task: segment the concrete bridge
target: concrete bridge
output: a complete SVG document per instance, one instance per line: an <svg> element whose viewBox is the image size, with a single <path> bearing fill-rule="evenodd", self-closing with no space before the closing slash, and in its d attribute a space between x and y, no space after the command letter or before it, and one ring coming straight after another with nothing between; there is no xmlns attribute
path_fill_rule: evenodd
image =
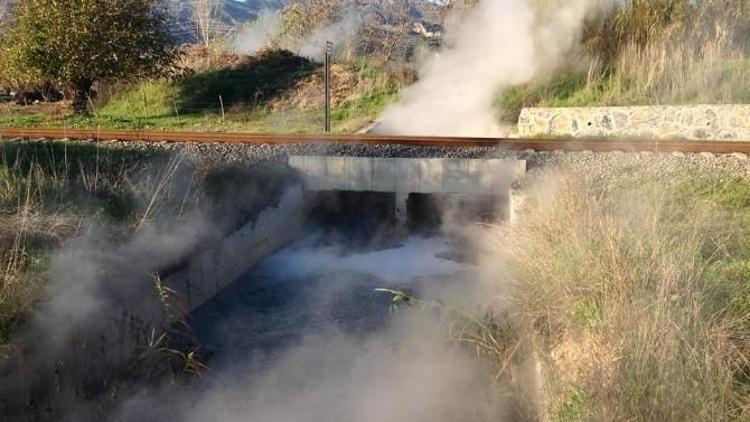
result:
<svg viewBox="0 0 750 422"><path fill-rule="evenodd" d="M358 157L304 156L290 156L289 161L290 166L300 172L303 178L304 188L309 191L337 191L386 192L395 194L395 216L398 221L405 222L409 195L413 193L428 194L443 194L455 196L489 196L496 197L510 207L512 183L525 174L526 166L525 160L509 159L452 159L430 158L380 158Z"/></svg>
<svg viewBox="0 0 750 422"><path fill-rule="evenodd" d="M525 173L526 161L513 159L431 159L291 156L288 163L301 174L305 190L313 191L349 191L394 193L396 217L404 224L407 216L408 196L412 193L453 195L458 198L476 196L488 196L507 206L506 215L511 218L511 184ZM222 290L259 260L291 242L303 230L305 217L305 199L301 187L295 186L286 191L276 206L266 209L254 219L192 260L185 268L169 277L168 281L187 310L193 310Z"/></svg>

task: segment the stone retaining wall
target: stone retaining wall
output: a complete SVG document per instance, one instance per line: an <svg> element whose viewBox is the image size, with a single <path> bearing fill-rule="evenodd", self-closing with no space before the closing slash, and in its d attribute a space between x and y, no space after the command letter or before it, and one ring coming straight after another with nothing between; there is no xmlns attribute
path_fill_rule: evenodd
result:
<svg viewBox="0 0 750 422"><path fill-rule="evenodd" d="M551 136L572 137L619 137L628 138L714 140L750 140L750 105L697 105L695 106L662 106L567 108L528 108L523 110L519 118L517 131L519 137Z"/></svg>

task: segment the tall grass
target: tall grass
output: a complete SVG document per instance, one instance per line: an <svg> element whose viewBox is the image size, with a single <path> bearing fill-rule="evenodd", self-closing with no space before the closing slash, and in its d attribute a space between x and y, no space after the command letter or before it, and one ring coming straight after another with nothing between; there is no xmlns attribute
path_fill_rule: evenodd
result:
<svg viewBox="0 0 750 422"><path fill-rule="evenodd" d="M554 106L632 105L716 103L750 103L750 37L750 3L740 0L708 0L696 2L689 0L627 0L590 19L583 30L580 58L558 73L543 77L527 85L511 89L501 101L506 120L514 120L524 106ZM581 69L581 62L588 63L588 69Z"/></svg>
<svg viewBox="0 0 750 422"><path fill-rule="evenodd" d="M556 420L637 420L642 421L689 420L746 420L750 415L750 323L750 264L746 220L749 209L724 207L708 195L682 195L679 188L626 190L593 182L581 173L565 172L556 176L555 186L530 192L509 253L511 268L516 268L512 304L521 326L532 331L547 380L548 412Z"/></svg>
<svg viewBox="0 0 750 422"><path fill-rule="evenodd" d="M662 104L703 103L742 103L750 101L750 86L747 82L750 77L750 59L722 45L720 39L699 49L691 45L673 42L668 42L637 48L631 45L627 47L617 61L617 77L609 80L605 79L597 82L607 87L609 102Z"/></svg>
<svg viewBox="0 0 750 422"><path fill-rule="evenodd" d="M157 154L138 151L78 144L4 141L0 146L0 344L8 342L15 326L32 310L37 302L44 299L45 273L50 254L79 231L85 220L120 226L127 231L137 229L140 219L150 217L153 212L141 215L136 210L158 197L159 202L166 200L162 180L175 165L168 164L159 181L144 176L159 162Z"/></svg>
<svg viewBox="0 0 750 422"><path fill-rule="evenodd" d="M696 2L669 0L638 0L620 10L611 17L614 35L618 43L615 56L608 59L615 78L610 79L613 83L608 84L609 96L627 101L658 103L726 103L750 101L750 87L746 82L750 76L750 63L745 36L750 25L748 3L740 1L721 1L711 0ZM592 56L604 63L602 52L591 50Z"/></svg>

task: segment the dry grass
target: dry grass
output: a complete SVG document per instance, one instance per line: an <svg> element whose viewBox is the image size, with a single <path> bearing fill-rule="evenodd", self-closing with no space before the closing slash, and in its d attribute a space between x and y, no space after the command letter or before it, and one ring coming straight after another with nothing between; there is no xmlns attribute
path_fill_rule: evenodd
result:
<svg viewBox="0 0 750 422"><path fill-rule="evenodd" d="M746 82L750 74L750 61L745 54L736 48L727 35L728 30L716 31L714 38L702 40L702 44L698 45L696 40L689 37L681 38L671 37L641 46L630 44L624 47L615 63L615 78L602 77L592 83L608 87L604 101L609 102L664 104L697 103L724 103L743 102L750 99L750 86Z"/></svg>
<svg viewBox="0 0 750 422"><path fill-rule="evenodd" d="M163 194L159 190L163 183L140 177L142 183L134 183L134 177L152 166L152 156L141 152L62 143L6 142L0 144L0 344L8 342L14 329L44 296L45 272L50 254L78 232L85 219L107 223L114 223L135 229L139 220L135 212L140 203ZM167 165L163 175L169 176L174 165Z"/></svg>
<svg viewBox="0 0 750 422"><path fill-rule="evenodd" d="M593 63L601 63L602 74L589 82L607 85L610 101L661 103L680 103L691 102L724 103L747 100L750 96L750 90L745 82L750 74L745 35L750 23L746 15L749 11L747 1L706 0L697 3L685 0L632 0L601 23L603 30L596 39L601 41L588 44ZM602 79L616 74L608 85Z"/></svg>
<svg viewBox="0 0 750 422"><path fill-rule="evenodd" d="M562 172L554 186L530 192L522 220L516 228L510 254L511 266L518 269L514 285L514 309L521 326L531 327L547 379L548 413L555 420L639 420L649 421L682 420L745 420L750 417L748 332L750 317L748 276L747 265L750 255L742 240L748 233L738 216L708 201L674 196L672 189L631 192L594 184L582 174Z"/></svg>
<svg viewBox="0 0 750 422"><path fill-rule="evenodd" d="M505 92L501 102L506 120L515 121L522 107L544 106L561 107L569 106L622 105L746 103L750 101L750 27L750 3L742 0L708 0L697 2L689 0L627 0L589 20L582 34L582 56L570 55L576 59L561 71ZM588 69L581 69L581 63L588 63Z"/></svg>

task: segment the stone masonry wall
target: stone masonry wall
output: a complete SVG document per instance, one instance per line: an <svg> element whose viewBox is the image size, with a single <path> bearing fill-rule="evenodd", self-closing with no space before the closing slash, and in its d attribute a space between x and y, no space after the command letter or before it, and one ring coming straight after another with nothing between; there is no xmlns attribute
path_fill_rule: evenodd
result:
<svg viewBox="0 0 750 422"><path fill-rule="evenodd" d="M715 140L750 140L750 105L697 105L695 106L662 106L563 108L529 108L522 110L518 123L517 132L519 137L551 136L570 137L608 137L666 139Z"/></svg>

